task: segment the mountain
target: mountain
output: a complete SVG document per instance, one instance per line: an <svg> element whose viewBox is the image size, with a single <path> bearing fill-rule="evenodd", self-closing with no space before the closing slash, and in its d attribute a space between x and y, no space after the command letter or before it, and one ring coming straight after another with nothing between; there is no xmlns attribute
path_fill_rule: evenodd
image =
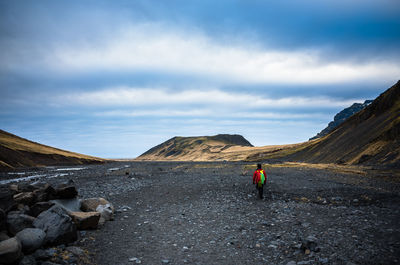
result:
<svg viewBox="0 0 400 265"><path fill-rule="evenodd" d="M359 164L366 165L382 165L396 168L400 168L400 80L397 83L383 93L364 109L349 118L329 134L319 139L313 141L296 152L288 156L287 158L294 161L317 163Z"/></svg>
<svg viewBox="0 0 400 265"><path fill-rule="evenodd" d="M335 115L334 120L329 123L328 126L315 136L308 140L312 140L320 138L328 134L350 117L356 113L357 113L362 110L366 107L371 103L374 102L371 100L367 100L363 103L355 103L349 107L344 109Z"/></svg>
<svg viewBox="0 0 400 265"><path fill-rule="evenodd" d="M249 148L253 147L250 142L246 140L243 136L239 135L220 134L213 136L185 137L174 137L168 140L163 143L152 148L137 158L139 160L171 160L194 161L218 160L231 159L232 152L237 152L237 148Z"/></svg>
<svg viewBox="0 0 400 265"><path fill-rule="evenodd" d="M67 165L73 165L95 163L101 163L105 161L104 159L80 154L62 150L27 140L2 130L0 130L0 169L11 169L19 167L35 167L44 166Z"/></svg>

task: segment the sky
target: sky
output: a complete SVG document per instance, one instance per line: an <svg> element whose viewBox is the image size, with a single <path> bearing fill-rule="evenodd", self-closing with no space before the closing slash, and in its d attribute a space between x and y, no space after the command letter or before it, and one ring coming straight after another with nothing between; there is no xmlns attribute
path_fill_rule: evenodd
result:
<svg viewBox="0 0 400 265"><path fill-rule="evenodd" d="M290 0L272 1L250 0L176 0L52 1L38 0L34 1L0 0L0 128L22 137L48 145L76 152L107 158L134 158L156 145L175 136L215 135L220 133L241 134L255 146L296 143L306 141L325 127L337 112L354 103L375 98L400 79L400 4L398 0Z"/></svg>

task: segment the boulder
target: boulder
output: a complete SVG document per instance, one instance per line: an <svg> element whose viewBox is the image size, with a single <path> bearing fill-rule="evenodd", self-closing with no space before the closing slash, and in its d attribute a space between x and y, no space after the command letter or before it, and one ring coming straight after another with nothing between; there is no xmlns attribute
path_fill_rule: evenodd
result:
<svg viewBox="0 0 400 265"><path fill-rule="evenodd" d="M7 231L3 230L5 231L1 231L0 234L0 242L6 240L10 238L7 233Z"/></svg>
<svg viewBox="0 0 400 265"><path fill-rule="evenodd" d="M6 214L4 210L0 208L0 231L6 229Z"/></svg>
<svg viewBox="0 0 400 265"><path fill-rule="evenodd" d="M17 204L16 203L13 198L14 194L14 193L8 190L1 190L0 193L0 209L1 209L6 213L10 211L15 208Z"/></svg>
<svg viewBox="0 0 400 265"><path fill-rule="evenodd" d="M45 242L49 245L54 245L70 243L77 239L77 231L76 226L73 222L67 211L60 206L54 205L49 209L41 213L36 219L33 223L34 227L42 229L46 232L46 237Z"/></svg>
<svg viewBox="0 0 400 265"><path fill-rule="evenodd" d="M16 236L20 241L22 246L22 251L25 253L31 253L42 246L44 243L44 239L45 241L46 234L42 229L34 228L27 228L17 233Z"/></svg>
<svg viewBox="0 0 400 265"><path fill-rule="evenodd" d="M104 224L105 221L113 220L114 218L112 205L110 204L106 204L104 205L100 204L95 210L101 214L100 223L100 224Z"/></svg>
<svg viewBox="0 0 400 265"><path fill-rule="evenodd" d="M19 232L26 228L30 228L33 227L33 222L35 219L34 217L18 212L10 212L7 216L7 224L8 232L13 235L15 235Z"/></svg>
<svg viewBox="0 0 400 265"><path fill-rule="evenodd" d="M81 201L81 210L87 212L97 211L96 210L96 209L99 205L103 205L110 204L112 208L112 209L114 213L114 207L112 207L111 203L106 200L107 199L101 198L88 198L90 199L85 199Z"/></svg>
<svg viewBox="0 0 400 265"><path fill-rule="evenodd" d="M7 240L0 242L0 259L3 265L4 264L12 264L16 262L20 259L22 254L21 249L21 244L19 240L15 237L14 237Z"/></svg>
<svg viewBox="0 0 400 265"><path fill-rule="evenodd" d="M36 217L41 213L47 210L56 204L53 202L36 202L31 208L31 215L35 217Z"/></svg>
<svg viewBox="0 0 400 265"><path fill-rule="evenodd" d="M71 199L76 197L78 193L75 186L74 187L74 182L71 180L68 181L68 182L60 184L56 189L55 192L55 197L59 199Z"/></svg>
<svg viewBox="0 0 400 265"><path fill-rule="evenodd" d="M22 192L14 195L13 197L15 201L16 202L20 204L31 205L35 202L34 201L35 197L33 192Z"/></svg>
<svg viewBox="0 0 400 265"><path fill-rule="evenodd" d="M101 214L98 212L71 212L69 213L73 220L79 230L96 229L98 225Z"/></svg>
<svg viewBox="0 0 400 265"><path fill-rule="evenodd" d="M53 200L49 201L52 202L68 211L69 212L80 211L81 204L81 200L77 198L72 198L74 199L65 199Z"/></svg>
<svg viewBox="0 0 400 265"><path fill-rule="evenodd" d="M19 189L17 184L12 184L9 186L9 190L15 193L19 193Z"/></svg>
<svg viewBox="0 0 400 265"><path fill-rule="evenodd" d="M48 249L39 249L34 252L32 256L37 260L40 261L46 260L51 258L57 255L57 250L54 248L50 248ZM42 262L41 264L43 264Z"/></svg>

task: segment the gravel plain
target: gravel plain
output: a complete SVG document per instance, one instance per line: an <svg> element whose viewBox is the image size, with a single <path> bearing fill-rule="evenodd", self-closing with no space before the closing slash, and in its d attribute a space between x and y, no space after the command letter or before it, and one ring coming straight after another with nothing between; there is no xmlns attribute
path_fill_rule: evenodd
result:
<svg viewBox="0 0 400 265"><path fill-rule="evenodd" d="M265 167L268 177L263 200L257 199L255 187L251 184L254 164L227 162L204 163L174 162L116 162L102 165L83 166L77 169L60 167L41 169L37 172L17 175L21 177L37 174L41 180L55 184L71 179L76 183L81 198L103 197L113 203L116 210L115 219L97 230L83 232L75 245L89 251L89 264L296 264L400 264L400 185L388 177L384 178L336 172L310 168L273 166ZM14 176L1 173L3 180Z"/></svg>

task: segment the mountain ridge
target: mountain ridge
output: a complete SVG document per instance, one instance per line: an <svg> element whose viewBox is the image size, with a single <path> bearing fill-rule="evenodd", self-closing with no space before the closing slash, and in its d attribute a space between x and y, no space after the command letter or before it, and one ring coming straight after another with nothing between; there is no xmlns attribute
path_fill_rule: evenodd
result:
<svg viewBox="0 0 400 265"><path fill-rule="evenodd" d="M95 157L72 152L34 142L5 131L0 129L0 169L12 169L20 167L35 167L61 165L77 165L95 163L101 163L105 162L105 159Z"/></svg>

